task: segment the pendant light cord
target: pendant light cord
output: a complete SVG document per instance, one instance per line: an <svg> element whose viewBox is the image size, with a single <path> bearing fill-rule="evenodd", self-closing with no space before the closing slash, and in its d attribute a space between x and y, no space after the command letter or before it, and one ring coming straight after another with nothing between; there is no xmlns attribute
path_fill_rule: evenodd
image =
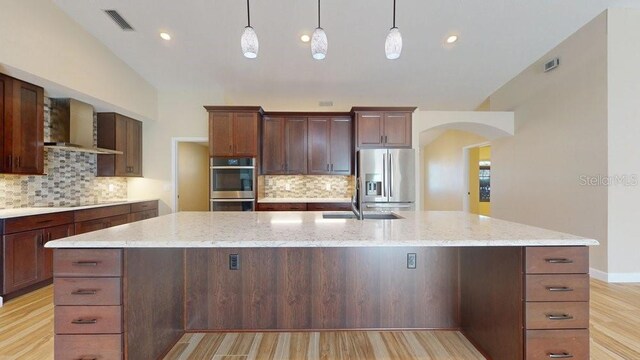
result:
<svg viewBox="0 0 640 360"><path fill-rule="evenodd" d="M247 11L248 23L248 27L252 26L250 24L250 9L249 0L247 0Z"/></svg>
<svg viewBox="0 0 640 360"><path fill-rule="evenodd" d="M318 28L321 28L320 15L321 9L320 4L321 0L318 0Z"/></svg>
<svg viewBox="0 0 640 360"><path fill-rule="evenodd" d="M396 26L396 0L394 0L393 5L393 28L397 27Z"/></svg>

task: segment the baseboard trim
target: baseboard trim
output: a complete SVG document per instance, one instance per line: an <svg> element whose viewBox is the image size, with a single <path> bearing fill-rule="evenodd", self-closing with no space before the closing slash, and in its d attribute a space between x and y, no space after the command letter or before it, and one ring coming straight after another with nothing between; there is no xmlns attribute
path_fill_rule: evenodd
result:
<svg viewBox="0 0 640 360"><path fill-rule="evenodd" d="M609 273L592 268L591 267L589 272L591 277L596 279L610 283L640 283L640 273Z"/></svg>

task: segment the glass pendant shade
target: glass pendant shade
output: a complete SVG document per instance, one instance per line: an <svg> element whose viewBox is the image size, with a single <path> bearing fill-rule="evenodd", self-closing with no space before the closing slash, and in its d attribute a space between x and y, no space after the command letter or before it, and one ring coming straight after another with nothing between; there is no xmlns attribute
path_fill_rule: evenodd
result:
<svg viewBox="0 0 640 360"><path fill-rule="evenodd" d="M402 37L398 27L394 27L390 29L390 30L386 38L385 45L385 51L387 59L394 60L392 59L397 59L400 57L402 49Z"/></svg>
<svg viewBox="0 0 640 360"><path fill-rule="evenodd" d="M241 37L241 46L243 54L247 58L256 58L258 54L259 48L259 44L257 35L255 31L250 25L244 28L243 33Z"/></svg>
<svg viewBox="0 0 640 360"><path fill-rule="evenodd" d="M325 32L322 28L319 27L315 29L312 35L311 43L311 47L312 57L317 60L321 60L325 59L327 52L328 47L328 43L327 36Z"/></svg>

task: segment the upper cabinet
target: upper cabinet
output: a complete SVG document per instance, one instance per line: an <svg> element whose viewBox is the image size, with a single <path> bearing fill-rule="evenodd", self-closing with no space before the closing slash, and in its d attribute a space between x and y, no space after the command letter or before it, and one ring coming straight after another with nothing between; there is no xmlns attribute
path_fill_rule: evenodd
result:
<svg viewBox="0 0 640 360"><path fill-rule="evenodd" d="M110 149L122 152L122 154L113 155L109 154L99 154L97 162L97 176L136 177L142 177L142 122L127 117L116 113L98 113L97 118L97 146L100 148Z"/></svg>
<svg viewBox="0 0 640 360"><path fill-rule="evenodd" d="M262 157L262 165L261 169L263 174L307 174L307 118L300 116L265 116L263 122Z"/></svg>
<svg viewBox="0 0 640 360"><path fill-rule="evenodd" d="M416 107L388 108L366 107L354 107L352 111L354 115L356 123L356 144L358 148L411 148L412 144L412 114Z"/></svg>
<svg viewBox="0 0 640 360"><path fill-rule="evenodd" d="M0 172L16 174L44 174L44 93L43 88L0 74L0 154L1 158L0 165Z"/></svg>
<svg viewBox="0 0 640 360"><path fill-rule="evenodd" d="M308 174L319 175L351 175L352 146L352 121L350 117L309 117L308 124L308 144L309 148L308 155Z"/></svg>
<svg viewBox="0 0 640 360"><path fill-rule="evenodd" d="M259 122L262 115L262 108L256 107L215 106L205 106L209 114L209 140L210 156L221 157L258 157L259 131L260 126Z"/></svg>

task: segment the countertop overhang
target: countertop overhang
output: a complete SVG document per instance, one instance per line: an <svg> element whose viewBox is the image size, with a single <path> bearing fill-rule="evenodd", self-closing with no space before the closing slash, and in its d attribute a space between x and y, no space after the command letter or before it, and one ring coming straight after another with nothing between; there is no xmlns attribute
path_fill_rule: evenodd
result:
<svg viewBox="0 0 640 360"><path fill-rule="evenodd" d="M461 212L443 212L426 211L422 212L397 212L403 219L383 220L324 219L321 212L181 212L48 242L46 248L250 248L299 247L398 247L403 246L448 247L523 246L588 246L600 244L595 240L507 221Z"/></svg>

